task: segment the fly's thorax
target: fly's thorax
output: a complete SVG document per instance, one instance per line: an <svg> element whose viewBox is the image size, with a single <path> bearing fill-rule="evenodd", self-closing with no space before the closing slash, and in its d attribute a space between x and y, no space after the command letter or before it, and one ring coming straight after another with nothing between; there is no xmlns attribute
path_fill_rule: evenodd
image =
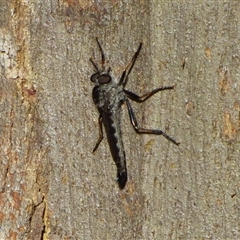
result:
<svg viewBox="0 0 240 240"><path fill-rule="evenodd" d="M123 87L119 85L112 81L113 82L111 82L107 84L96 84L96 85L93 90L92 97L93 95L93 100L97 107L104 111L108 111L110 109L115 109L119 107L124 100L125 95L123 91Z"/></svg>

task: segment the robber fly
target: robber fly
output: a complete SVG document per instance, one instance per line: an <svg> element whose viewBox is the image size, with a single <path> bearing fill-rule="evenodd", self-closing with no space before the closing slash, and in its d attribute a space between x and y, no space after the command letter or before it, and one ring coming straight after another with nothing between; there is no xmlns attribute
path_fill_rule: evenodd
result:
<svg viewBox="0 0 240 240"><path fill-rule="evenodd" d="M104 125L105 130L112 157L117 167L117 180L120 190L125 187L127 180L127 172L125 152L124 150L121 132L120 115L120 108L123 103L126 103L131 123L135 131L140 134L151 134L162 135L174 144L178 145L180 144L161 130L145 129L139 127L132 108L130 104L129 99L139 103L143 102L155 94L160 91L173 89L175 86L170 86L158 88L141 96L139 96L125 89L129 76L142 47L142 42L139 46L132 59L123 72L118 82L114 81L114 80L110 73L112 68L105 69L105 54L97 38L96 37L97 44L101 54L101 69L90 57L90 60L95 70L95 73L91 75L90 80L95 83L95 87L93 88L92 95L93 100L99 112L99 138L93 150L94 153L97 149L103 138L103 134L102 125Z"/></svg>

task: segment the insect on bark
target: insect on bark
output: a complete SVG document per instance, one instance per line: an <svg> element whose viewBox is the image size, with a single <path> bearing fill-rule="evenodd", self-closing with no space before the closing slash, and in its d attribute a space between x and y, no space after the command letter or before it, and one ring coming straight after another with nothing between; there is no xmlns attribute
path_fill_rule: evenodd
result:
<svg viewBox="0 0 240 240"><path fill-rule="evenodd" d="M155 89L141 96L140 96L125 89L126 83L127 85L129 75L131 72L142 47L142 42L139 46L132 59L123 72L118 82L114 81L114 80L110 73L112 68L105 69L105 55L97 37L96 40L101 56L101 69L90 57L90 60L94 67L95 73L91 75L90 79L95 85L92 92L92 98L99 112L99 138L93 150L94 153L97 149L103 138L103 130L102 125L104 125L105 130L112 157L117 167L117 180L120 190L125 187L127 180L127 172L125 152L124 149L121 132L120 115L120 108L123 103L126 103L131 123L135 131L139 134L150 134L161 135L173 143L179 145L174 139L161 130L149 129L142 128L138 126L138 123L130 104L129 99L139 103L143 102L159 91L174 89L174 86L168 86Z"/></svg>

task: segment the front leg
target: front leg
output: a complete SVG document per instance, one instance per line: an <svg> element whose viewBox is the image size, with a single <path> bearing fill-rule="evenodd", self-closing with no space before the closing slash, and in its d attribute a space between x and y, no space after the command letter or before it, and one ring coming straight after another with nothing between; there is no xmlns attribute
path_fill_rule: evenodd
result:
<svg viewBox="0 0 240 240"><path fill-rule="evenodd" d="M180 143L175 141L174 139L169 136L164 132L160 130L150 129L139 128L138 125L135 115L131 106L128 99L124 100L126 101L127 106L131 123L134 128L135 131L139 134L149 134L162 135L167 139L177 145L181 144Z"/></svg>
<svg viewBox="0 0 240 240"><path fill-rule="evenodd" d="M134 101L139 103L143 102L155 94L160 91L167 90L175 89L174 88L174 86L165 86L167 87L163 87L155 89L141 96L136 95L136 94L124 89L124 91L123 89L124 93L128 96L127 97Z"/></svg>
<svg viewBox="0 0 240 240"><path fill-rule="evenodd" d="M132 58L131 62L128 65L125 69L124 72L123 72L119 82L118 85L123 85L121 86L125 87L128 81L128 77L132 70L135 63L135 61L136 61L142 47L142 43L141 42L137 50Z"/></svg>
<svg viewBox="0 0 240 240"><path fill-rule="evenodd" d="M100 114L99 116L98 122L99 124L99 137L97 142L93 150L93 153L96 151L103 138L102 122L102 118Z"/></svg>

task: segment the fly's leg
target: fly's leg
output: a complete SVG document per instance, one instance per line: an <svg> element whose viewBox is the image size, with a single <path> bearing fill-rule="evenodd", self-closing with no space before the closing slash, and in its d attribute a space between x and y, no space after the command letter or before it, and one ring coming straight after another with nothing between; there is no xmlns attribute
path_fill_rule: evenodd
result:
<svg viewBox="0 0 240 240"><path fill-rule="evenodd" d="M136 94L124 89L124 91L123 89L124 93L128 96L127 97L134 101L139 103L143 102L158 92L161 91L165 90L169 90L174 89L174 86L165 86L167 87L163 87L152 90L152 91L145 94L141 96L136 95Z"/></svg>
<svg viewBox="0 0 240 240"><path fill-rule="evenodd" d="M105 54L99 42L97 37L96 36L97 45L98 43L99 50L101 54L101 62L102 68L104 71L105 67ZM90 60L94 67L97 73L100 73L100 71L97 65L97 63L96 65L92 59L91 57ZM111 69L109 66L107 73L109 74L111 70Z"/></svg>
<svg viewBox="0 0 240 240"><path fill-rule="evenodd" d="M105 60L105 55L103 50L99 42L97 36L96 39L101 55L101 62L103 70L105 67L104 68Z"/></svg>
<svg viewBox="0 0 240 240"><path fill-rule="evenodd" d="M151 129L147 129L141 128L139 127L134 113L132 108L128 100L129 99L124 100L126 101L127 106L130 119L131 123L134 128L135 131L139 134L150 134L161 135L165 137L167 139L173 143L177 145L181 144L169 136L164 132L160 130Z"/></svg>
<svg viewBox="0 0 240 240"><path fill-rule="evenodd" d="M98 121L99 123L99 137L97 142L93 150L93 153L96 151L103 138L102 122L102 118L100 114Z"/></svg>
<svg viewBox="0 0 240 240"><path fill-rule="evenodd" d="M128 72L127 73L125 82L127 82L128 75L130 74L137 58L139 54L142 47L142 43L140 43L139 46L132 59L128 66L126 67L126 71L128 68ZM126 84L127 83L123 84L126 85Z"/></svg>
<svg viewBox="0 0 240 240"><path fill-rule="evenodd" d="M123 85L123 87L125 87L127 83L129 74L130 74L137 58L139 54L142 47L142 43L141 42L131 61L127 66L123 73L122 74L122 75L118 84L119 85Z"/></svg>
<svg viewBox="0 0 240 240"><path fill-rule="evenodd" d="M93 65L96 71L96 72L100 72L99 68L98 67L94 62L92 59L92 58L89 59L90 61Z"/></svg>

